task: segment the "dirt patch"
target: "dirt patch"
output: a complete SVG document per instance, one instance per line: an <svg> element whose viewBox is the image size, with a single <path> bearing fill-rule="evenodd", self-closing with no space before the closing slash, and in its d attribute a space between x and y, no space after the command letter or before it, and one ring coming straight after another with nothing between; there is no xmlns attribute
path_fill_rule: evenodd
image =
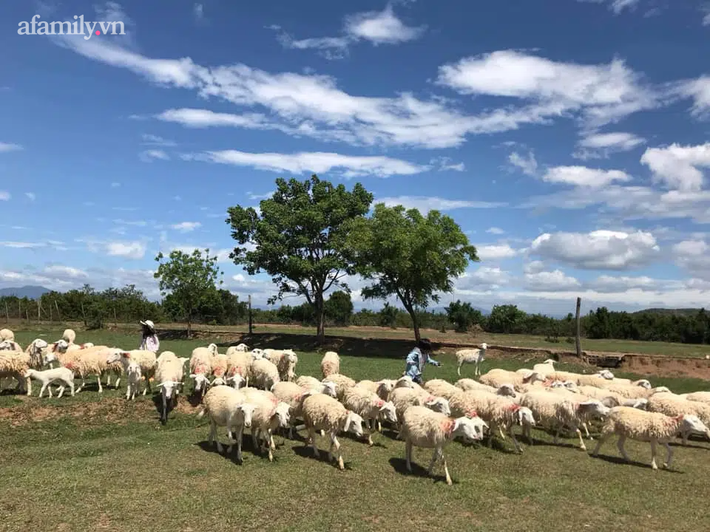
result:
<svg viewBox="0 0 710 532"><path fill-rule="evenodd" d="M190 401L187 397L182 396L178 396L178 401L176 406L175 411L185 414L196 414L200 408L201 404L194 404L194 401Z"/></svg>
<svg viewBox="0 0 710 532"><path fill-rule="evenodd" d="M125 424L135 419L144 418L146 414L153 410L152 404L145 402L126 401L125 399L112 398L97 402L75 403L69 405L51 406L37 405L35 401L23 400L24 404L0 410L0 421L8 421L12 427L21 426L30 423L40 422L67 417L81 420L82 425L102 424L106 423L117 424Z"/></svg>
<svg viewBox="0 0 710 532"><path fill-rule="evenodd" d="M703 359L679 358L675 358L664 356L656 356L630 355L626 354L622 367L623 369L632 373L670 377L689 377L701 379L710 380L710 361Z"/></svg>

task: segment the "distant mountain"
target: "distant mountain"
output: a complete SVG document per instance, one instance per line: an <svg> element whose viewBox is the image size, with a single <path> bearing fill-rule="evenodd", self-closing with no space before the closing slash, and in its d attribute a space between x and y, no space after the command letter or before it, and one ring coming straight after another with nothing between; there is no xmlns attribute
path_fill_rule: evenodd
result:
<svg viewBox="0 0 710 532"><path fill-rule="evenodd" d="M651 314L661 314L681 316L691 316L696 314L701 309L695 308L676 309L660 308L653 308L649 309L645 309L640 311L633 312L632 314L642 314L646 313Z"/></svg>
<svg viewBox="0 0 710 532"><path fill-rule="evenodd" d="M0 297L14 296L17 297L22 298L26 297L30 299L38 299L44 294L52 291L42 286L27 286L6 288L0 289Z"/></svg>

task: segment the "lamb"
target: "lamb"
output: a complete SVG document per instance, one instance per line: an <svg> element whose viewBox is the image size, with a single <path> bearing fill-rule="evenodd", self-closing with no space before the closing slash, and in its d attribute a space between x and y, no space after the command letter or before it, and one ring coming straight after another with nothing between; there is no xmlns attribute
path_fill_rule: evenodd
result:
<svg viewBox="0 0 710 532"><path fill-rule="evenodd" d="M213 358L211 368L214 379L211 384L214 386L221 385L226 385L226 374L228 366L228 357L223 354L218 354Z"/></svg>
<svg viewBox="0 0 710 532"><path fill-rule="evenodd" d="M182 383L184 372L184 364L183 359L178 358L173 352L165 351L158 358L158 364L155 374L155 378L161 391L163 410L161 414L161 422L167 423L169 402L173 403L177 401L177 396L179 392L179 388Z"/></svg>
<svg viewBox="0 0 710 532"><path fill-rule="evenodd" d="M60 386L58 398L61 398L65 389L65 385L70 388L71 396L75 395L74 386L74 374L69 368L60 367L42 371L38 371L34 369L28 369L23 376L28 379L32 378L41 381L42 385L39 396L41 398L45 390L49 387L49 397L52 397L51 384L56 381L61 381L64 385Z"/></svg>
<svg viewBox="0 0 710 532"><path fill-rule="evenodd" d="M557 361L553 359L548 359L543 362L534 365L532 371L538 373L546 378L549 375L555 373L554 365Z"/></svg>
<svg viewBox="0 0 710 532"><path fill-rule="evenodd" d="M226 353L228 356L236 352L248 352L249 350L248 346L243 343L241 343L236 346L231 346L228 348Z"/></svg>
<svg viewBox="0 0 710 532"><path fill-rule="evenodd" d="M323 378L326 378L332 374L340 374L340 359L337 353L332 351L329 351L324 354L324 356L321 362L321 369Z"/></svg>
<svg viewBox="0 0 710 532"><path fill-rule="evenodd" d="M269 390L273 385L281 380L279 375L278 368L270 361L263 359L253 360L250 370L250 377L253 381L255 386Z"/></svg>
<svg viewBox="0 0 710 532"><path fill-rule="evenodd" d="M461 436L465 439L474 441L481 440L483 436L483 430L486 425L480 418L472 418L462 417L455 419L433 411L421 406L413 406L405 412L402 422L402 430L406 445L406 453L407 471L412 472L411 461L413 446L425 448L435 448L428 470L428 475L432 474L433 468L437 460L443 461L447 485L453 485L443 452L443 448L457 436Z"/></svg>
<svg viewBox="0 0 710 532"><path fill-rule="evenodd" d="M329 460L333 459L332 451L334 446L337 454L337 461L340 469L344 471L344 463L337 436L338 432L350 432L359 438L363 436L363 420L361 416L347 409L335 399L322 394L317 394L307 397L303 402L303 410L304 421L309 434L309 441L316 457L320 455L315 442L315 430L328 431L331 441L329 449Z"/></svg>
<svg viewBox="0 0 710 532"><path fill-rule="evenodd" d="M545 378L538 373L533 371L526 375L522 375L517 373L499 369L493 369L480 377L480 382L498 389L502 384L510 384L514 386L516 390L519 390L521 385L526 384L533 384L536 382L544 382Z"/></svg>
<svg viewBox="0 0 710 532"><path fill-rule="evenodd" d="M190 361L190 378L194 380L194 384L193 391L203 396L207 390L209 383L209 376L212 370L213 351L209 348L199 347L192 350Z"/></svg>
<svg viewBox="0 0 710 532"><path fill-rule="evenodd" d="M70 345L75 343L76 335L75 331L71 329L67 329L63 331L62 339Z"/></svg>
<svg viewBox="0 0 710 532"><path fill-rule="evenodd" d="M225 426L230 434L234 434L237 444L237 460L242 463L242 439L243 429L252 427L252 415L257 406L247 402L246 396L240 391L227 386L216 386L208 391L204 396L202 409L198 414L198 419L207 413L211 425L208 443L215 442L219 453L223 453L223 448L217 437L217 426ZM232 449L231 442L228 450L228 454Z"/></svg>
<svg viewBox="0 0 710 532"><path fill-rule="evenodd" d="M0 332L0 351L8 350L11 351L21 351L22 349L20 345L15 341L14 336L14 332L8 329L2 329Z"/></svg>
<svg viewBox="0 0 710 532"><path fill-rule="evenodd" d="M265 435L265 440L267 445L269 461L273 462L273 455L272 450L276 448L273 440L272 433L276 428L289 426L290 420L289 412L290 408L290 404L283 402L277 402L275 406L271 399L266 397L250 397L247 394L247 399L249 403L256 405L252 418L251 430L254 449L261 449L260 441L262 435Z"/></svg>
<svg viewBox="0 0 710 532"><path fill-rule="evenodd" d="M528 407L522 406L510 398L496 395L481 408L477 412L482 419L488 422L491 428L491 434L495 434L495 428L510 435L517 452L521 454L522 448L517 441L512 427L516 424L521 425L524 433L530 434L531 428L535 426L535 421L533 413Z"/></svg>
<svg viewBox="0 0 710 532"><path fill-rule="evenodd" d="M423 388L432 395L443 397L447 399L456 394L461 392L461 389L450 383L442 379L433 379L424 383Z"/></svg>
<svg viewBox="0 0 710 532"><path fill-rule="evenodd" d="M480 347L476 349L465 349L456 351L457 367L457 372L460 377L461 373L461 366L466 363L471 363L475 364L474 376L480 375L480 365L485 358L487 347L487 343L481 343Z"/></svg>
<svg viewBox="0 0 710 532"><path fill-rule="evenodd" d="M139 391L142 370L140 364L134 361L128 363L126 370L127 380L127 385L126 400L134 400L137 391Z"/></svg>
<svg viewBox="0 0 710 532"><path fill-rule="evenodd" d="M710 425L710 405L700 402L694 401L690 401L667 394L654 394L648 400L647 408L650 412L661 413L671 417L675 417L685 415L692 415L698 418L706 425ZM682 432L683 445L687 445L690 432ZM707 436L710 437L710 432Z"/></svg>
<svg viewBox="0 0 710 532"><path fill-rule="evenodd" d="M108 364L120 363L123 367L124 372L128 373L128 366L133 362L137 363L140 367L141 372L141 376L145 378L145 384L141 395L145 396L149 388L152 394L152 389L150 382L155 375L157 364L156 356L154 352L146 350L138 350L124 351L119 349L111 348L106 351Z"/></svg>
<svg viewBox="0 0 710 532"><path fill-rule="evenodd" d="M279 382L274 385L271 391L275 395L279 402L287 403L290 406L289 415L290 413L289 434L288 438L293 439L293 432L296 425L296 420L302 417L302 408L305 398L318 392L313 389L308 389L291 382ZM333 398L335 394L333 388Z"/></svg>
<svg viewBox="0 0 710 532"><path fill-rule="evenodd" d="M283 381L295 381L295 368L298 361L298 357L292 349L280 350L267 349L265 352L266 358L271 362L277 366L280 378Z"/></svg>
<svg viewBox="0 0 710 532"><path fill-rule="evenodd" d="M334 398L337 398L335 383L327 380L322 381L322 382L315 378L310 376L300 376L296 381L297 385L306 389L314 390L315 392L324 394Z"/></svg>
<svg viewBox="0 0 710 532"><path fill-rule="evenodd" d="M374 443L371 437L374 422L382 420L392 423L397 423L396 409L392 402L385 402L375 393L365 389L356 386L346 390L343 397L343 405L348 409L360 415L367 424L370 429L367 440L371 447Z"/></svg>
<svg viewBox="0 0 710 532"><path fill-rule="evenodd" d="M6 340L14 342L15 337L13 331L9 329L5 328L1 329L0 330L0 341L6 341Z"/></svg>
<svg viewBox="0 0 710 532"><path fill-rule="evenodd" d="M696 415L684 414L673 418L660 413L647 412L629 407L620 406L611 409L602 430L602 434L595 448L591 454L597 456L601 447L613 433L618 435L617 447L625 460L629 462L629 458L624 448L624 444L627 438L650 443L652 456L651 466L653 470L657 470L656 459L656 445L660 443L667 448L667 458L662 467L670 469L674 452L669 443L678 433L687 434L694 432L707 433L710 437L710 431L707 427Z"/></svg>
<svg viewBox="0 0 710 532"><path fill-rule="evenodd" d="M544 391L535 391L523 395L520 405L530 408L538 422L543 425L555 429L554 444L557 445L560 431L566 427L572 428L579 438L580 449L586 450L579 426L587 419L591 417L601 417L608 414L609 409L597 400L574 402L566 398ZM529 429L525 432L530 442L532 442Z"/></svg>
<svg viewBox="0 0 710 532"><path fill-rule="evenodd" d="M227 365L226 378L227 382L232 382L235 388L239 388L243 382L248 387L249 375L251 366L253 359L250 353L246 352L233 351L230 353L228 349L227 356Z"/></svg>
<svg viewBox="0 0 710 532"><path fill-rule="evenodd" d="M336 397L341 401L343 397L346 390L355 386L357 382L349 377L341 374L333 373L323 380L322 382L331 382L335 384L336 390Z"/></svg>

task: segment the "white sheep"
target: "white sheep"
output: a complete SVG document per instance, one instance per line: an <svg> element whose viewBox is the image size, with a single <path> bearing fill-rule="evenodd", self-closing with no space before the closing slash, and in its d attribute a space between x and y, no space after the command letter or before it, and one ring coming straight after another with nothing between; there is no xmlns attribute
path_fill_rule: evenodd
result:
<svg viewBox="0 0 710 532"><path fill-rule="evenodd" d="M290 404L277 401L276 406L269 398L263 397L260 398L247 396L249 403L256 405L252 418L251 430L254 449L261 451L261 436L265 436L264 440L268 449L269 462L273 462L273 455L272 450L276 448L273 439L273 431L280 427L285 428L289 426L290 422Z"/></svg>
<svg viewBox="0 0 710 532"><path fill-rule="evenodd" d="M700 402L710 404L710 391L699 391L694 393L683 394L680 396L690 401Z"/></svg>
<svg viewBox="0 0 710 532"><path fill-rule="evenodd" d="M75 395L74 386L74 375L71 370L63 367L59 367L42 371L38 371L34 369L28 369L23 376L28 379L34 379L42 382L39 397L41 398L45 390L49 388L49 397L52 397L51 384L57 381L64 383L59 388L59 393L58 398L62 397L66 386L70 387L71 396Z"/></svg>
<svg viewBox="0 0 710 532"><path fill-rule="evenodd" d="M45 355L45 362L50 363L56 360L63 366L73 371L75 375L80 377L82 382L76 392L80 392L86 385L86 377L93 375L96 376L99 394L103 392L103 388L101 382L101 378L104 373L112 369L107 362L106 346L98 346L93 348L83 349L79 349L62 353L49 353Z"/></svg>
<svg viewBox="0 0 710 532"><path fill-rule="evenodd" d="M461 392L461 389L454 385L442 379L432 379L424 383L423 388L432 395L443 397L447 399L456 394Z"/></svg>
<svg viewBox="0 0 710 532"><path fill-rule="evenodd" d="M667 448L667 458L663 468L670 468L673 456L673 452L669 442L679 433L687 433L696 432L707 433L710 437L710 431L700 419L692 415L682 415L675 417L670 417L660 413L645 412L634 408L621 406L611 409L604 424L601 436L595 448L591 454L597 456L601 447L613 434L618 435L617 447L625 460L630 461L623 445L627 438L650 443L652 456L651 466L653 470L657 470L656 459L656 447L659 443Z"/></svg>
<svg viewBox="0 0 710 532"><path fill-rule="evenodd" d="M31 364L30 355L22 351L0 351L0 379L7 377L15 378L19 384L18 388L20 392L26 391L28 396L32 394L31 379L23 377L26 371L32 367Z"/></svg>
<svg viewBox="0 0 710 532"><path fill-rule="evenodd" d="M535 418L540 424L555 430L554 439L554 444L557 445L560 431L566 427L570 428L579 436L580 449L587 450L579 427L588 419L592 417L599 418L608 414L609 409L597 400L574 402L565 397L544 390L526 393L522 397L520 404L531 409ZM524 430L531 444L532 444L530 432Z"/></svg>
<svg viewBox="0 0 710 532"><path fill-rule="evenodd" d="M465 349L456 351L457 367L457 374L461 376L461 367L466 363L470 363L475 364L474 376L480 375L480 365L485 358L487 349L487 343L481 343L479 348L473 349Z"/></svg>
<svg viewBox="0 0 710 532"><path fill-rule="evenodd" d="M176 356L174 352L164 351L158 358L158 364L155 374L155 378L161 391L163 410L161 416L161 420L163 423L167 422L169 401L171 403L176 402L180 387L182 383L184 372L184 361Z"/></svg>
<svg viewBox="0 0 710 532"><path fill-rule="evenodd" d="M320 455L315 442L315 430L321 430L329 433L331 441L329 449L329 460L333 459L332 451L334 446L337 454L338 467L344 470L344 463L337 434L341 432L350 432L359 438L363 436L363 420L361 416L347 409L335 399L322 394L316 394L308 397L304 400L302 410L305 424L309 434L309 442L316 457Z"/></svg>
<svg viewBox="0 0 710 532"><path fill-rule="evenodd" d="M199 347L192 350L190 361L190 377L194 382L193 391L203 396L207 390L210 383L209 380L212 370L212 362L214 355L212 350L207 347Z"/></svg>
<svg viewBox="0 0 710 532"><path fill-rule="evenodd" d="M395 405L395 409L398 420L398 429L401 437L401 421L406 410L413 406L424 406L447 416L451 414L450 406L448 400L443 398L434 396L422 389L404 388L400 387L394 389L390 395L389 400Z"/></svg>
<svg viewBox="0 0 710 532"><path fill-rule="evenodd" d="M259 387L268 390L276 383L281 381L279 374L278 369L271 361L264 359L257 359L252 362L250 369L250 380L252 380L255 387Z"/></svg>
<svg viewBox="0 0 710 532"><path fill-rule="evenodd" d="M289 412L290 417L289 422L289 433L288 437L292 439L297 419L302 419L302 408L304 399L309 396L320 392L313 389L309 389L292 382L281 382L274 384L271 390L278 400L291 406ZM334 387L333 389L333 397L335 396Z"/></svg>
<svg viewBox="0 0 710 532"><path fill-rule="evenodd" d="M361 416L369 429L367 441L371 447L374 443L372 440L372 431L374 428L374 422L383 420L392 423L397 423L397 418L395 406L392 402L383 401L377 394L366 389L355 386L346 390L344 394L342 403L345 407Z"/></svg>
<svg viewBox="0 0 710 532"><path fill-rule="evenodd" d="M235 346L231 346L228 348L226 353L228 356L235 352L248 352L249 350L248 346L243 343L241 343Z"/></svg>
<svg viewBox="0 0 710 532"><path fill-rule="evenodd" d="M295 380L295 368L298 361L298 357L294 351L290 349L281 350L267 349L264 350L265 358L277 366L281 381L288 381L290 382Z"/></svg>
<svg viewBox="0 0 710 532"><path fill-rule="evenodd" d="M340 374L340 359L338 353L331 351L325 353L321 362L321 369L323 378L327 378L331 374Z"/></svg>
<svg viewBox="0 0 710 532"><path fill-rule="evenodd" d="M689 401L671 394L659 393L651 396L648 400L647 407L648 411L652 412L661 413L671 417L675 417L685 415L692 415L699 418L704 423L710 426L710 404L694 401ZM683 445L687 445L690 433L686 432L682 432Z"/></svg>
<svg viewBox="0 0 710 532"><path fill-rule="evenodd" d="M242 439L243 429L252 427L252 415L257 406L247 402L246 396L240 391L227 386L217 386L210 389L203 398L202 408L198 414L198 419L207 413L211 425L208 443L215 442L219 453L223 453L223 448L217 437L217 426L226 427L229 434L234 435L237 443L237 459L242 463ZM232 444L230 443L227 453L232 451Z"/></svg>
<svg viewBox="0 0 710 532"><path fill-rule="evenodd" d="M548 359L543 362L534 365L532 371L538 373L547 379L547 376L555 373L554 364L556 364L556 360L552 359Z"/></svg>
<svg viewBox="0 0 710 532"><path fill-rule="evenodd" d="M526 374L518 374L518 373L500 369L493 369L480 377L480 382L498 389L502 384L510 384L514 386L516 390L519 390L521 385L528 384L533 384L536 382L544 382L545 378L538 373L531 371Z"/></svg>
<svg viewBox="0 0 710 532"><path fill-rule="evenodd" d="M15 337L13 331L9 329L5 328L1 329L0 330L0 341L9 341L14 342Z"/></svg>
<svg viewBox="0 0 710 532"><path fill-rule="evenodd" d="M126 400L131 400L135 399L135 395L139 391L142 372L140 364L136 362L130 362L126 368L127 384Z"/></svg>
<svg viewBox="0 0 710 532"><path fill-rule="evenodd" d="M308 376L297 377L296 384L304 388L313 390L318 393L322 393L331 397L336 398L337 396L335 383L328 380L320 381L314 377Z"/></svg>
<svg viewBox="0 0 710 532"><path fill-rule="evenodd" d="M329 375L328 377L324 378L322 382L331 382L335 384L336 390L336 396L338 400L342 400L344 394L347 389L354 387L358 383L353 379L341 374L334 374Z"/></svg>
<svg viewBox="0 0 710 532"><path fill-rule="evenodd" d="M412 472L411 462L413 447L434 448L434 452L427 472L431 476L435 463L439 460L443 461L447 485L452 484L443 450L445 446L458 436L462 436L465 440L476 441L482 439L485 422L479 418L470 418L463 417L455 419L432 411L422 406L411 406L404 414L402 421L402 430L406 445L406 455L407 471Z"/></svg>
<svg viewBox="0 0 710 532"><path fill-rule="evenodd" d="M128 372L128 366L133 362L137 363L140 367L141 371L141 376L145 378L145 384L141 395L145 396L148 390L152 392L152 388L150 382L154 378L157 366L157 358L154 352L147 350L134 350L126 351L114 348L110 348L105 351L108 364L120 363L122 365L124 372Z"/></svg>
<svg viewBox="0 0 710 532"><path fill-rule="evenodd" d="M227 379L228 359L227 355L223 354L218 354L213 357L211 367L212 375L214 379L211 384L212 386L223 385L227 385Z"/></svg>

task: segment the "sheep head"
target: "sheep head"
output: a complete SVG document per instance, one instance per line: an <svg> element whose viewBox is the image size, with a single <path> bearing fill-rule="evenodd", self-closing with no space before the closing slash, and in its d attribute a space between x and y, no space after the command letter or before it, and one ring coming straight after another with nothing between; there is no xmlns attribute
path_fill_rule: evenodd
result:
<svg viewBox="0 0 710 532"><path fill-rule="evenodd" d="M359 415L351 411L347 411L347 415L345 419L344 432L349 432L358 437L362 437L363 433L363 418Z"/></svg>
<svg viewBox="0 0 710 532"><path fill-rule="evenodd" d="M246 381L245 378L239 373L237 372L232 375L228 377L227 376L227 381L232 383L232 386L236 389L238 389L244 385Z"/></svg>
<svg viewBox="0 0 710 532"><path fill-rule="evenodd" d="M257 406L252 403L243 403L237 407L236 412L240 415L243 420L243 424L245 428L251 428L252 424L252 420L253 414Z"/></svg>
<svg viewBox="0 0 710 532"><path fill-rule="evenodd" d="M290 404L283 402L279 402L276 407L274 414L277 418L279 427L284 428L288 427L290 422Z"/></svg>
<svg viewBox="0 0 710 532"><path fill-rule="evenodd" d="M323 388L323 392L324 394L334 398L338 397L337 396L337 388L335 383L334 382L326 380L322 382Z"/></svg>
<svg viewBox="0 0 710 532"><path fill-rule="evenodd" d="M710 438L710 430L697 416L687 414L682 416L680 429L684 432L690 432L704 434Z"/></svg>
<svg viewBox="0 0 710 532"><path fill-rule="evenodd" d="M609 414L610 409L599 401L597 400L589 400L591 401L580 402L578 406L579 411L590 415L597 418L601 418Z"/></svg>
<svg viewBox="0 0 710 532"><path fill-rule="evenodd" d="M163 394L167 399L171 399L173 396L173 391L176 397L178 393L178 387L181 383L177 381L167 381L159 384L158 386L161 390Z"/></svg>
<svg viewBox="0 0 710 532"><path fill-rule="evenodd" d="M518 424L524 426L528 426L535 427L535 421L533 413L531 409L527 407L521 407L516 411L516 416Z"/></svg>
<svg viewBox="0 0 710 532"><path fill-rule="evenodd" d="M633 384L644 388L648 390L652 389L652 385L649 381L645 379L640 379L642 380L635 381Z"/></svg>
<svg viewBox="0 0 710 532"><path fill-rule="evenodd" d="M210 384L211 386L215 386L226 385L226 383L223 377L219 376L218 375Z"/></svg>
<svg viewBox="0 0 710 532"><path fill-rule="evenodd" d="M436 397L432 399L425 402L425 406L436 412L442 413L447 416L451 416L451 412L449 402L447 399L440 397Z"/></svg>
<svg viewBox="0 0 710 532"><path fill-rule="evenodd" d="M397 423L396 408L392 402L387 402L380 400L378 402L379 412L379 416L383 420L392 423Z"/></svg>
<svg viewBox="0 0 710 532"><path fill-rule="evenodd" d="M209 384L209 381L206 375L202 373L197 374L190 374L190 378L194 380L194 387L195 391L200 392L206 389Z"/></svg>
<svg viewBox="0 0 710 532"><path fill-rule="evenodd" d="M469 441L479 441L483 439L484 433L488 428L488 424L484 420L477 416L475 417L462 417L455 419L452 432L452 437L460 436Z"/></svg>

